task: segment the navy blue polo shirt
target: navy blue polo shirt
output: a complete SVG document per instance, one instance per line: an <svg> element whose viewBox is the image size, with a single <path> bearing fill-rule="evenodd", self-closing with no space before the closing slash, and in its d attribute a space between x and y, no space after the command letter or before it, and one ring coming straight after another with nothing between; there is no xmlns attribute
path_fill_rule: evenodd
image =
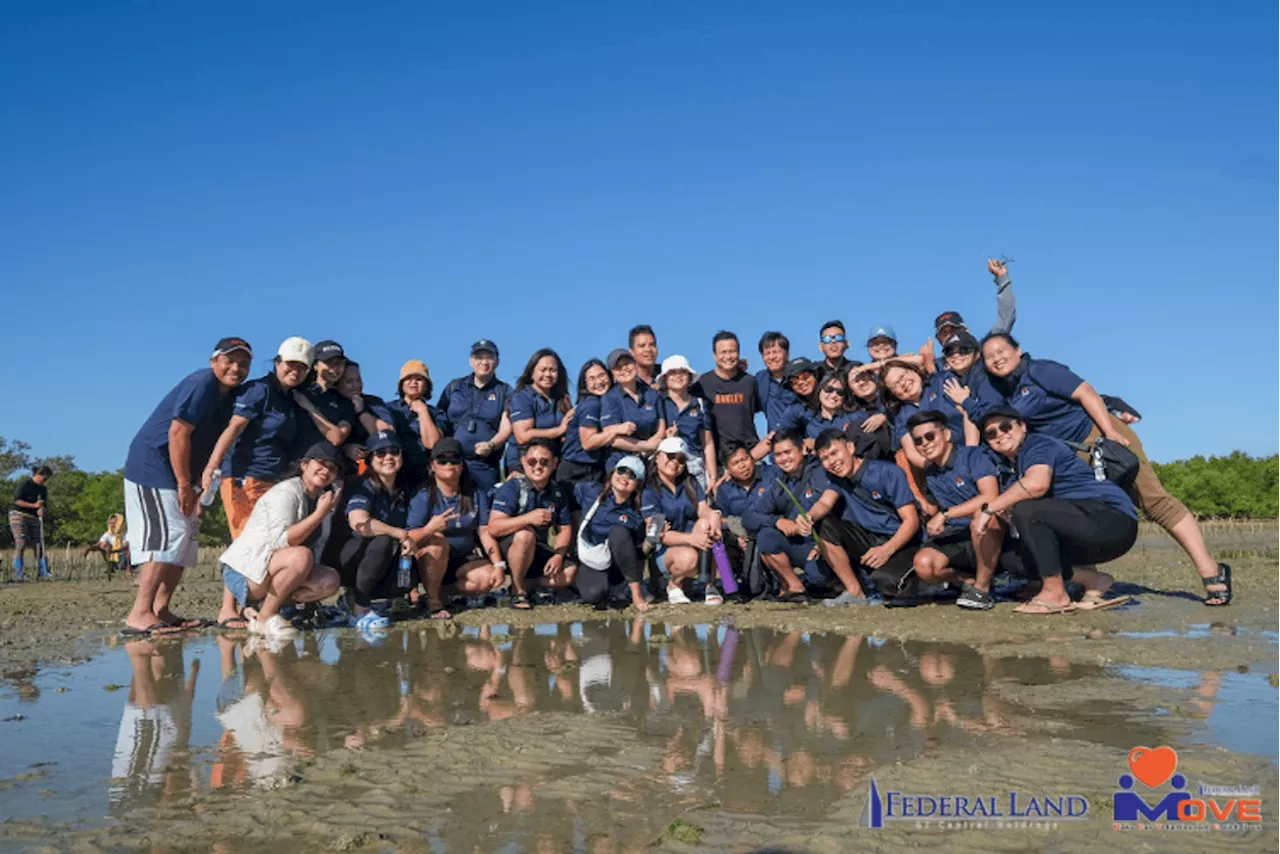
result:
<svg viewBox="0 0 1280 854"><path fill-rule="evenodd" d="M1085 381L1067 367L1056 362L1025 357L1023 361L1010 377L998 378L988 375L980 387L989 394L993 392L1001 398L997 403L1007 403L1019 412L1031 430L1066 441L1084 442L1095 424L1079 403L1071 399L1071 394Z"/></svg>
<svg viewBox="0 0 1280 854"><path fill-rule="evenodd" d="M393 527L406 528L409 508L409 497L401 490L389 491L383 488L374 478L364 477L352 491L346 501L345 512L350 526L350 513L355 510L362 510L368 513L371 518Z"/></svg>
<svg viewBox="0 0 1280 854"><path fill-rule="evenodd" d="M947 429L954 444L963 445L965 441L963 429L963 414L944 397L939 401L937 395L930 395L931 388L927 385L921 397L920 405L902 401L891 421L892 438L895 448L901 447L903 439L909 435L907 424L911 417L923 410L936 409L948 417Z"/></svg>
<svg viewBox="0 0 1280 854"><path fill-rule="evenodd" d="M832 489L827 474L814 458L809 457L798 471L789 475L776 468L770 477L762 479L756 486L747 512L744 516L744 527L751 531L773 526L779 518L794 520L799 517L800 513L788 492L800 503L806 513L820 500L824 492Z"/></svg>
<svg viewBox="0 0 1280 854"><path fill-rule="evenodd" d="M597 545L606 541L610 529L615 526L621 526L632 532L634 538L638 540L642 537L644 526L644 518L640 509L636 505L634 495L631 502L619 504L615 501L613 493L610 489L604 491L600 506L582 531L583 538L588 544ZM600 482L584 481L575 485L574 492L575 502L581 510L584 519L597 499L602 494L603 486Z"/></svg>
<svg viewBox="0 0 1280 854"><path fill-rule="evenodd" d="M662 405L655 389L637 386L638 397L634 398L627 394L621 385L615 385L601 397L601 427L631 422L637 426L635 432L627 438L643 441L654 436L662 419ZM605 467L612 469L618 461L630 453L622 450L611 450Z"/></svg>
<svg viewBox="0 0 1280 854"><path fill-rule="evenodd" d="M998 478L995 458L985 446L965 446L953 445L951 452L941 466L930 463L926 465L925 476L928 493L941 510L953 508L978 496L978 480L987 477ZM951 518L946 523L946 530L958 530L969 526L969 518Z"/></svg>
<svg viewBox="0 0 1280 854"><path fill-rule="evenodd" d="M828 473L828 481L841 497L840 517L869 532L889 536L895 534L902 523L896 509L915 502L903 470L894 463L876 460L864 460L852 479L838 478ZM859 494L863 489L867 493L865 498ZM862 487L856 492L854 486Z"/></svg>
<svg viewBox="0 0 1280 854"><path fill-rule="evenodd" d="M1018 451L1015 462L1017 476L1021 478L1031 466L1048 465L1052 470L1052 481L1047 497L1071 500L1094 500L1101 501L1137 520L1138 515L1130 499L1120 487L1108 480L1097 480L1091 466L1083 460L1064 442L1044 434L1028 433Z"/></svg>
<svg viewBox="0 0 1280 854"><path fill-rule="evenodd" d="M385 404L392 417L392 422L402 447L406 466L412 466L419 471L423 469L429 457L429 450L424 446L421 437L419 416L404 399L397 398ZM449 426L439 409L427 403L427 411L435 425L442 435L449 435Z"/></svg>
<svg viewBox="0 0 1280 854"><path fill-rule="evenodd" d="M705 500L705 494L692 476L686 475L683 483L673 491L660 482L645 489L642 495L642 515L647 518L660 513L664 516L674 532L683 533L691 532L698 517L698 504Z"/></svg>
<svg viewBox="0 0 1280 854"><path fill-rule="evenodd" d="M194 482L198 481L220 436L230 420L235 395L231 389L224 395L212 369L204 368L191 373L168 392L135 435L130 445L124 469L124 477L139 485L159 489L176 489L177 481L169 460L169 430L173 420L180 420L193 426L188 461L188 474Z"/></svg>
<svg viewBox="0 0 1280 854"><path fill-rule="evenodd" d="M382 398L373 395L361 394L364 406L364 411L376 419L380 419L394 426L394 419L391 415L386 403ZM364 427L357 414L352 424L352 430L348 438L348 444L365 445L369 438L369 433ZM352 411L354 416L354 405Z"/></svg>
<svg viewBox="0 0 1280 854"><path fill-rule="evenodd" d="M280 479L288 470L294 454L294 444L298 431L299 417L308 417L297 408L290 390L283 389L273 373L240 387L233 406L233 415L247 418L249 422L235 443L223 465L223 474L237 478L252 477L262 480L272 481Z"/></svg>
<svg viewBox="0 0 1280 854"><path fill-rule="evenodd" d="M840 412L830 419L822 417L821 413L809 413L805 426L805 437L816 439L824 430L835 429L845 433L850 425L860 423L855 413L847 412ZM866 420L864 416L861 420Z"/></svg>
<svg viewBox="0 0 1280 854"><path fill-rule="evenodd" d="M479 527L488 523L489 501L485 492L479 491L472 497L472 509L449 522L444 535L450 545L451 553L457 555L471 552L478 544ZM406 527L411 530L425 526L430 519L459 507L462 494L449 497L437 489L432 502L432 483L429 481L410 498L407 516Z"/></svg>
<svg viewBox="0 0 1280 854"><path fill-rule="evenodd" d="M580 428L585 427L600 430L601 398L596 395L586 394L577 403L562 445L562 459L581 464L590 465L602 463L606 456L606 451L602 448L591 451L584 450L581 441Z"/></svg>
<svg viewBox="0 0 1280 854"><path fill-rule="evenodd" d="M726 516L743 517L749 510L753 497L758 489L764 489L776 475L778 469L768 464L757 466L749 484L743 485L731 478L720 485L715 494L716 507Z"/></svg>
<svg viewBox="0 0 1280 854"><path fill-rule="evenodd" d="M760 405L765 415L767 433L789 428L804 428L803 416L806 409L800 400L781 379L777 379L765 368L755 374Z"/></svg>
<svg viewBox="0 0 1280 854"><path fill-rule="evenodd" d="M710 432L712 427L710 414L705 400L691 395L689 404L682 409L671 397L665 396L662 399L662 411L664 420L667 426L676 425L679 437L683 439L690 450L700 454L704 444L702 431Z"/></svg>
<svg viewBox="0 0 1280 854"><path fill-rule="evenodd" d="M548 429L558 427L564 415L557 409L556 404L530 385L513 393L510 399L508 416L513 428L513 439L507 445L505 456L505 465L508 472L521 470L519 459L519 446L514 439L514 425L520 421L532 421L533 429ZM560 457L562 444L560 439L553 439L556 455Z"/></svg>
<svg viewBox="0 0 1280 854"><path fill-rule="evenodd" d="M493 377L481 388L476 388L473 374L451 381L442 392L438 406L450 426L451 435L459 441L468 460L475 459L475 445L480 442L491 442L501 426L501 420L512 392L509 385ZM496 451L488 460L495 466L500 453Z"/></svg>
<svg viewBox="0 0 1280 854"><path fill-rule="evenodd" d="M526 478L517 476L508 479L496 488L490 500L489 513L499 512L508 517L515 517L539 508L549 509L552 513L552 524L534 528L536 538L539 543L546 543L550 527L563 527L572 524L572 498L566 494L561 484L553 480L539 490ZM521 480L527 492L526 506L520 507Z"/></svg>
<svg viewBox="0 0 1280 854"><path fill-rule="evenodd" d="M336 426L344 422L352 427L352 435L358 422L353 403L333 388L325 389L316 381L303 386L300 391L316 408L325 419ZM298 458L317 442L326 441L320 430L308 413L300 411L298 432L295 442L295 457Z"/></svg>

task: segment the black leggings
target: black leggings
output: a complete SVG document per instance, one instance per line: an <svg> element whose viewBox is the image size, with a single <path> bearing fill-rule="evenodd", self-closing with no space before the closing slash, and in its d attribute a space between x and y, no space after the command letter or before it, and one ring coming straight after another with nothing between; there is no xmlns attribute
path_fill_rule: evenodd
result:
<svg viewBox="0 0 1280 854"><path fill-rule="evenodd" d="M580 596L586 604L593 605L607 601L609 586L624 582L641 582L643 575L643 563L637 542L637 533L617 524L610 528L607 539L612 559L610 567L606 570L598 570L579 564L576 576L576 585Z"/></svg>
<svg viewBox="0 0 1280 854"><path fill-rule="evenodd" d="M410 587L402 588L397 585L398 566L400 554L400 542L391 536L383 535L370 538L354 536L342 545L339 555L339 570L341 578L350 591L354 604L367 609L373 599L386 599L401 596L418 583L418 572L416 566L410 570Z"/></svg>
<svg viewBox="0 0 1280 854"><path fill-rule="evenodd" d="M1075 500L1047 497L1019 502L1012 508L1012 521L1019 537L1014 541L1019 555L1031 576L1040 578L1062 576L1065 582L1072 577L1072 566L1111 561L1125 554L1135 543L1138 531L1138 520L1101 501L1093 500Z"/></svg>

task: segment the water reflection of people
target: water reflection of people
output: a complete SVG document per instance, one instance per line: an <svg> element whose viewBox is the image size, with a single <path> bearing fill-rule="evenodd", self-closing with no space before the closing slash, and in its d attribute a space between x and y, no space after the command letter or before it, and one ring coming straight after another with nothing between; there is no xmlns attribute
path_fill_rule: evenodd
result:
<svg viewBox="0 0 1280 854"><path fill-rule="evenodd" d="M154 801L170 801L191 789L190 765L177 757L186 750L191 730L192 700L200 663L196 658L187 677L182 644L141 640L124 644L132 672L128 698L123 712L114 755L109 796L113 813L120 814Z"/></svg>
<svg viewBox="0 0 1280 854"><path fill-rule="evenodd" d="M224 669L223 690L219 693L217 718L225 730L219 746L219 762L211 779L213 786L237 784L260 786L268 785L291 767L292 757L311 755L312 749L299 732L307 720L297 673L292 671L293 648L257 638L250 639L244 647L242 681L235 679L234 652L220 640Z"/></svg>

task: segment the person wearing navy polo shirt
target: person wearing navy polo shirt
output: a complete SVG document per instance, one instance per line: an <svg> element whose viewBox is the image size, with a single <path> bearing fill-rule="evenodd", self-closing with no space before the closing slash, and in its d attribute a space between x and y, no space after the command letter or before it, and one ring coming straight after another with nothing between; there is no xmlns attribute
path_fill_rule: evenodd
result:
<svg viewBox="0 0 1280 854"><path fill-rule="evenodd" d="M659 351L654 330L649 324L640 324L633 327L628 334L628 347L636 363L638 380L646 386L654 386L657 380Z"/></svg>
<svg viewBox="0 0 1280 854"><path fill-rule="evenodd" d="M418 547L419 570L425 579L427 605L432 620L451 619L452 615L444 605L442 592L448 589L467 596L482 596L499 587L504 579L506 567L497 545L486 529L489 510L489 494L480 488L464 464L462 444L455 439L447 437L438 441L432 450L431 477L410 499L407 523L411 539ZM484 556L477 555L477 546L483 547Z"/></svg>
<svg viewBox="0 0 1280 854"><path fill-rule="evenodd" d="M755 376L760 405L765 415L767 434L772 434L781 429L802 426L804 408L802 403L789 386L787 376L790 343L788 338L780 331L766 331L760 339L758 348L765 366Z"/></svg>
<svg viewBox="0 0 1280 854"><path fill-rule="evenodd" d="M739 446L726 449L725 472L712 492L715 500L713 507L721 513L725 544L731 565L740 566L746 583L739 586L739 598L747 599L760 595L764 590L763 576L756 570L754 555L751 548L755 532L747 528L743 517L749 512L756 491L766 486L777 474L777 469L772 465L759 464L751 457L749 448Z"/></svg>
<svg viewBox="0 0 1280 854"><path fill-rule="evenodd" d="M471 375L451 380L442 392L437 406L450 426L451 436L461 444L468 469L481 491L489 492L498 482L502 450L512 431L507 411L512 391L510 385L496 378L496 370L499 364L499 350L495 343L487 339L480 339L471 345L470 357Z"/></svg>
<svg viewBox="0 0 1280 854"><path fill-rule="evenodd" d="M981 411L991 404L985 401L987 396L972 394L973 403L966 412L965 401L971 397L970 389L981 383L985 372L980 356L980 344L965 328L943 340L943 363L930 382L934 392L941 391L945 405L935 407L946 414L950 427L964 431L963 422L981 416ZM966 444L977 444L970 436L966 435Z"/></svg>
<svg viewBox="0 0 1280 854"><path fill-rule="evenodd" d="M1016 408L1001 405L985 412L980 427L989 447L1012 465L1014 482L995 498L983 504L973 522L975 535L981 536L997 517L1007 517L1018 534L1016 546L1027 571L1041 579L1040 593L1014 610L1020 613L1040 615L1068 613L1077 609L1094 610L1124 603L1129 597L1105 598L1115 579L1093 568L1093 564L1115 560L1130 550L1138 535L1138 515L1129 497L1112 481L1096 479L1093 470L1065 442L1047 434L1030 432L1021 414ZM1064 585L1073 577L1086 588L1081 603L1073 603Z"/></svg>
<svg viewBox="0 0 1280 854"><path fill-rule="evenodd" d="M805 425L806 447L811 447L818 436L827 429L835 429L846 433L856 422L856 415L848 410L848 393L843 376L837 373L824 375L819 389L818 396L819 410L811 414Z"/></svg>
<svg viewBox="0 0 1280 854"><path fill-rule="evenodd" d="M656 557L668 576L667 601L672 604L691 604L687 583L697 574L701 553L706 551L721 538L720 515L710 510L705 493L686 469L687 448L680 437L667 437L658 447L647 484L642 496L642 513L647 522L657 516L664 521ZM723 604L723 598L710 582L705 591L705 604L714 605Z"/></svg>
<svg viewBox="0 0 1280 854"><path fill-rule="evenodd" d="M556 477L559 481L574 484L585 481L599 481L603 475L609 446L615 436L626 436L634 432L635 424L630 421L601 427L601 398L612 387L612 379L605 363L594 357L583 364L578 377L576 401L569 427L564 438L562 458L556 469Z"/></svg>
<svg viewBox="0 0 1280 854"><path fill-rule="evenodd" d="M1229 565L1216 562L1207 548L1197 521L1187 508L1163 487L1147 459L1136 432L1120 418L1110 412L1105 401L1091 385L1064 365L1024 354L1016 341L1008 334L992 334L981 343L986 375L977 392L992 405L1007 404L1017 411L1030 430L1076 445L1081 458L1087 460L1094 444L1101 438L1127 447L1139 457L1139 471L1128 491L1129 498L1150 518L1168 531L1191 558L1207 594L1204 604L1218 607L1229 603L1232 591ZM965 401L966 412L973 404Z"/></svg>
<svg viewBox="0 0 1280 854"><path fill-rule="evenodd" d="M372 610L372 601L403 597L418 584L417 570L411 568L407 582L402 585L399 570L400 556L412 554L417 549L409 533L408 519L409 497L403 472L403 456L400 440L394 431L381 431L372 436L366 446L369 456L368 469L351 491L346 501L345 512L351 535L339 548L338 571L348 591L351 626L363 631L386 629L390 620Z"/></svg>
<svg viewBox="0 0 1280 854"><path fill-rule="evenodd" d="M534 353L518 380L508 407L508 417L515 442L508 442L504 462L507 475L520 472L521 448L535 438L552 439L557 458L560 454L561 444L573 417L573 407L568 394L568 377L562 361L556 352L548 347Z"/></svg>
<svg viewBox="0 0 1280 854"><path fill-rule="evenodd" d="M997 292L997 319L989 333L1010 333L1016 321L1016 301L1006 264L998 259L988 259L987 268L994 278ZM970 332L959 312L947 311L935 317L935 338L940 343L944 343L961 332Z"/></svg>
<svg viewBox="0 0 1280 854"><path fill-rule="evenodd" d="M926 500L923 505L928 539L915 555L914 568L921 580L932 584L953 583L962 584L962 592L956 604L967 609L988 610L995 605L989 589L999 561L1010 571L1018 575L1020 567L1012 551L1002 550L1006 527L996 519L979 538L971 532L971 520L982 506L993 500L999 493L997 462L986 447L956 445L953 441L946 416L938 410L921 410L907 421L908 438L925 459Z"/></svg>
<svg viewBox="0 0 1280 854"><path fill-rule="evenodd" d="M681 355L673 355L664 360L657 382L662 397L663 417L667 425L666 437L680 437L689 452L687 463L689 473L694 476L705 492L718 478L717 450L712 433L712 424L706 401L691 394L691 387L696 377L687 359Z"/></svg>
<svg viewBox="0 0 1280 854"><path fill-rule="evenodd" d="M768 443L760 440L755 429L754 414L761 410L755 377L741 368L738 336L729 331L721 330L712 339L715 369L703 374L694 386L693 393L707 400L710 406L714 437L717 447L744 445L751 448L752 457L757 460L763 459L769 452Z"/></svg>
<svg viewBox="0 0 1280 854"><path fill-rule="evenodd" d="M397 388L397 396L385 405L390 413L394 427L403 448L404 462L402 470L408 488L412 491L426 479L430 451L443 435L447 435L448 425L441 411L429 403L433 387L428 368L422 360L407 360L401 367Z"/></svg>
<svg viewBox="0 0 1280 854"><path fill-rule="evenodd" d="M819 381L830 375L844 372L849 366L849 361L845 355L849 346L846 330L842 320L831 320L821 326L819 338L819 348L824 358L815 365Z"/></svg>
<svg viewBox="0 0 1280 854"><path fill-rule="evenodd" d="M317 343L313 349L313 366L310 380L295 392L295 403L310 417L299 419L298 434L295 438L294 456L298 457L318 441L327 441L336 447L343 447L358 419L350 400L340 394L339 387L347 362L343 348L336 341L325 340Z"/></svg>
<svg viewBox="0 0 1280 854"><path fill-rule="evenodd" d="M612 471L623 456L652 454L665 436L666 424L662 414L662 406L656 389L640 384L638 380L635 359L628 350L616 349L608 355L606 363L615 384L601 398L601 427L606 428L627 423L634 424L634 429L626 435L615 435L610 442L610 453L606 462L606 469Z"/></svg>
<svg viewBox="0 0 1280 854"><path fill-rule="evenodd" d="M132 439L124 469L126 522L131 542L133 566L140 566L135 601L125 621L127 631L146 634L178 630L200 621L184 621L169 610L169 603L185 568L195 566L198 558L198 497L196 480L209 462L215 445L231 418L234 393L248 374L252 356L250 345L244 339L232 337L218 341L207 367L190 374L169 391Z"/></svg>
<svg viewBox="0 0 1280 854"><path fill-rule="evenodd" d="M880 390L875 369L853 361L846 380L849 389L848 406L852 418L851 427L845 430L852 440L856 439L858 431L863 434L862 446L859 455L869 459L892 459L895 454L891 425L886 410L885 402Z"/></svg>
<svg viewBox="0 0 1280 854"><path fill-rule="evenodd" d="M825 472L815 459L804 454L804 437L796 430L789 429L777 432L772 440L772 453L778 471L772 481L757 486L748 511L743 516L744 527L756 533L756 542L764 563L780 580L784 587L779 597L782 602L805 604L808 600L806 589L796 570L801 569L815 587L826 582L815 562L823 557L813 536L813 531L834 508L839 496L828 484ZM845 557L841 573L846 592L853 596L862 596L861 586ZM813 563L813 572L807 569Z"/></svg>
<svg viewBox="0 0 1280 854"><path fill-rule="evenodd" d="M350 403L357 420L353 423L351 432L343 448L345 456L353 463L358 463L364 459L366 452L366 444L372 435L380 431L395 430L394 419L382 398L365 393L360 365L352 360L346 360L341 379L338 386L339 393Z"/></svg>
<svg viewBox="0 0 1280 854"><path fill-rule="evenodd" d="M641 589L644 565L640 547L644 539L644 523L640 498L645 475L645 465L639 457L628 455L621 458L613 469L608 471L601 482L579 482L574 489L575 504L583 510L578 536L579 565L575 584L583 601L598 610L606 610L609 606L610 587L626 583L629 590L632 606L642 612L650 608ZM592 554L607 543L608 557Z"/></svg>
<svg viewBox="0 0 1280 854"><path fill-rule="evenodd" d="M816 398L817 394L819 370L817 366L805 357L797 357L790 360L784 370L784 378L787 388L792 391L803 408L787 427L803 429L807 419L807 413L816 411L818 406Z"/></svg>
<svg viewBox="0 0 1280 854"><path fill-rule="evenodd" d="M842 433L832 430L819 435L815 447L832 487L840 495L839 512L826 516L820 530L822 537L841 546L850 558L868 569L872 586L888 597L905 595L919 536L919 514L902 468L890 462L863 459L856 456L853 443ZM839 604L843 596L831 602Z"/></svg>
<svg viewBox="0 0 1280 854"><path fill-rule="evenodd" d="M520 473L505 481L494 490L488 517L488 532L495 540L511 574L512 584L511 608L525 611L532 607L527 582L545 590L566 588L572 584L577 567L565 560L572 540L572 500L567 487L552 479L558 460L554 440L544 437L533 437L522 447ZM556 527L555 544L549 544L550 528Z"/></svg>

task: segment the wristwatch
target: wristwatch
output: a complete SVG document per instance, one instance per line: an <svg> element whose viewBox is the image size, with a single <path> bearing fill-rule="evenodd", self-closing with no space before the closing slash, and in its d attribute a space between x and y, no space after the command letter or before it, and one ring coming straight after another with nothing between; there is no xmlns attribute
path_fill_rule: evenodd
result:
<svg viewBox="0 0 1280 854"><path fill-rule="evenodd" d="M980 508L980 512L989 516L995 515L989 510L989 505L985 502Z"/></svg>

